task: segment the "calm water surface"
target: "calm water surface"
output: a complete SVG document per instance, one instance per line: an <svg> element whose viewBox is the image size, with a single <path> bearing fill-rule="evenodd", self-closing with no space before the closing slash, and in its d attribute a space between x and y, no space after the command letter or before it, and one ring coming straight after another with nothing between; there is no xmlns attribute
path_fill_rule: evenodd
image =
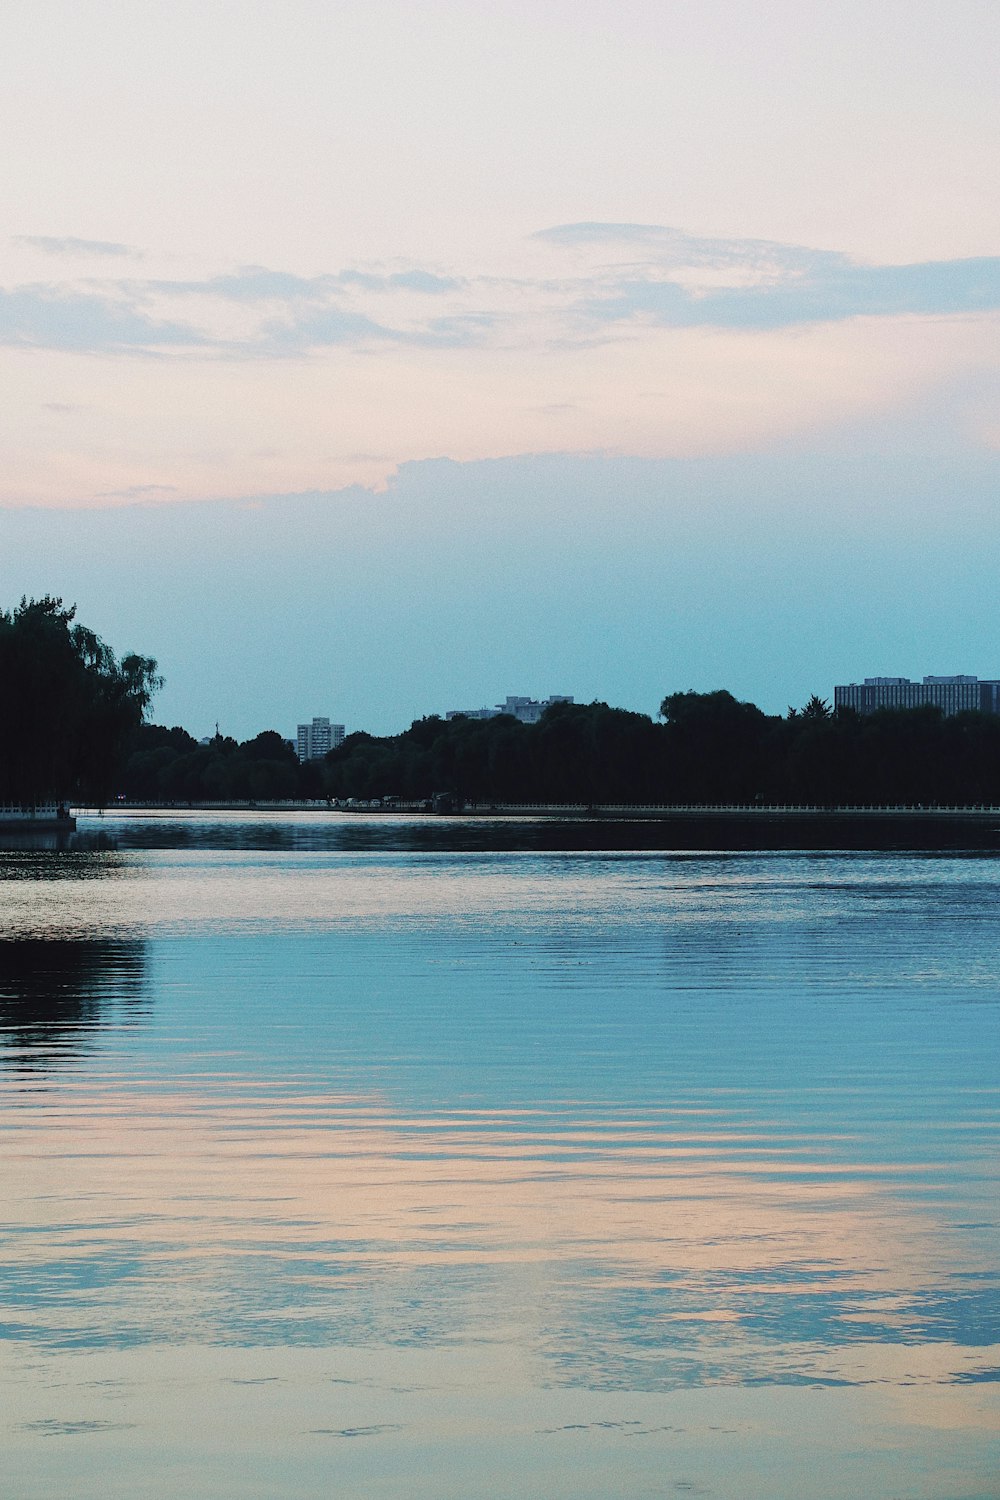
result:
<svg viewBox="0 0 1000 1500"><path fill-rule="evenodd" d="M0 851L0 1306L4 1493L21 1500L175 1499L609 1500L696 1495L768 1500L969 1500L1000 1495L1000 1247L997 1176L1000 857L989 851L808 852L635 849L637 829L588 850L581 828L388 819L225 817L87 820L70 848Z"/></svg>

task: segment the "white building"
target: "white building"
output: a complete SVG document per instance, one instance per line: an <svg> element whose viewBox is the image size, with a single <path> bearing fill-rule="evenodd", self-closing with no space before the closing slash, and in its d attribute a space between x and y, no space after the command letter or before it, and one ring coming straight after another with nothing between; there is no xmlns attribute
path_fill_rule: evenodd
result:
<svg viewBox="0 0 1000 1500"><path fill-rule="evenodd" d="M328 717L314 717L311 723L298 724L296 740L296 752L300 762L321 759L330 751L343 743L345 736L345 725L331 723Z"/></svg>
<svg viewBox="0 0 1000 1500"><path fill-rule="evenodd" d="M994 714L1000 713L1000 680L980 680L974 675L929 676L918 683L902 677L870 677L860 684L856 683L834 686L834 707L847 707L865 715L885 709L908 709L929 705L940 708L946 716L966 711L977 711Z"/></svg>
<svg viewBox="0 0 1000 1500"><path fill-rule="evenodd" d="M508 695L504 703L488 708L461 710L450 710L446 712L446 719L450 720L461 717L477 720L488 720L503 715L509 715L524 723L530 724L537 723L546 709L556 703L573 703L573 697L568 695L551 695L543 700L535 700L526 696L514 696Z"/></svg>

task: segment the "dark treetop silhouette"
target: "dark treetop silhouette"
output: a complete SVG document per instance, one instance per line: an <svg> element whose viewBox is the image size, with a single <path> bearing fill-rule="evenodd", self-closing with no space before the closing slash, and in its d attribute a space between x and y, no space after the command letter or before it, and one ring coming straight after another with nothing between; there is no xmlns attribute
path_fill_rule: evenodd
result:
<svg viewBox="0 0 1000 1500"><path fill-rule="evenodd" d="M159 680L153 659L131 653L119 659L92 630L75 622L75 607L64 607L61 599L47 596L38 600L23 599L14 610L0 612L0 802L28 805L60 799L104 801L119 790L124 760Z"/></svg>
<svg viewBox="0 0 1000 1500"><path fill-rule="evenodd" d="M527 725L505 715L489 720L421 718L399 735L380 737L357 731L324 759L299 766L290 745L271 731L243 744L221 736L202 746L181 728L141 727L120 788L132 800L178 802L307 798L423 800L444 791L459 801L490 804L744 804L758 802L792 805L1000 804L1000 718L973 712L945 718L937 708L881 712L863 717L849 710L831 711L818 696L786 718L768 715L724 691L674 693L662 701L659 724L648 716L599 703L552 705L537 724Z"/></svg>

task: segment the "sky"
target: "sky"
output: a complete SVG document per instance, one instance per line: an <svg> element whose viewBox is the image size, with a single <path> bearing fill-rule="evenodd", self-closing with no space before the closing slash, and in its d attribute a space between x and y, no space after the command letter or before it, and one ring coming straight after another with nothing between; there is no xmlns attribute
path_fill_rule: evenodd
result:
<svg viewBox="0 0 1000 1500"><path fill-rule="evenodd" d="M351 727L391 733L421 714L493 703L512 693L566 693L654 712L668 691L725 687L773 712L866 674L1000 673L995 607L1000 433L1000 88L1000 10L986 2L647 0L427 0L205 0L156 8L134 0L16 0L6 15L0 175L0 607L46 592L62 594L116 648L156 655L165 678L155 718L242 736L324 714Z"/></svg>

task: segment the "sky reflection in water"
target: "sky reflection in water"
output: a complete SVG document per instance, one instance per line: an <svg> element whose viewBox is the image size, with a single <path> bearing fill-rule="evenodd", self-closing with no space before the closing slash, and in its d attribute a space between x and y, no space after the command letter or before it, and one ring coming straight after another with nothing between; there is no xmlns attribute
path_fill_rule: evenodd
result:
<svg viewBox="0 0 1000 1500"><path fill-rule="evenodd" d="M619 1495L700 1492L729 1496L992 1495L1000 1347L996 1171L997 912L1000 866L990 855L546 850L488 849L482 831L452 840L356 822L346 845L305 819L276 841L274 827L230 820L227 839L169 819L152 830L123 824L117 847L0 854L0 1089L7 1231L1 1253L11 1469L25 1498L52 1494L72 1469L75 1494L177 1494L177 1462L203 1495Z"/></svg>

